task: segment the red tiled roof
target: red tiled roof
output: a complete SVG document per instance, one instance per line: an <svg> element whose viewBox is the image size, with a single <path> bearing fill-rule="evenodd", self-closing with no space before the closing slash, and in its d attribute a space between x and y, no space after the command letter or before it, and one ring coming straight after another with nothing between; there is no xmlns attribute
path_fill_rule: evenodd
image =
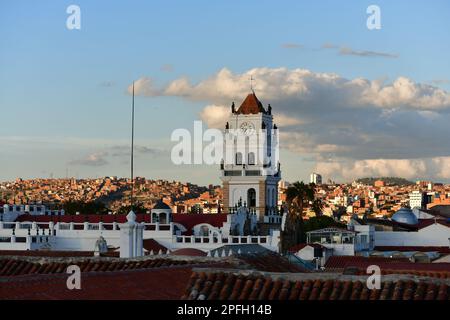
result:
<svg viewBox="0 0 450 320"><path fill-rule="evenodd" d="M238 114L251 114L266 113L265 109L264 109L262 104L258 99L254 93L250 93L245 99L239 108L236 112Z"/></svg>
<svg viewBox="0 0 450 320"><path fill-rule="evenodd" d="M418 229L422 229L427 227L436 223L450 228L450 223L448 220L440 219L419 219L417 227Z"/></svg>
<svg viewBox="0 0 450 320"><path fill-rule="evenodd" d="M438 278L445 279L450 279L450 272L449 267L447 262L447 266L439 265L441 266L435 266L437 264L432 264L433 266L432 268L428 268L427 266L420 266L416 269L414 266L399 264L395 264L391 266L386 266L380 270L383 275L392 274L405 274L419 276ZM366 274L364 270L360 270L360 274ZM435 269L437 270L422 270L423 267L426 269ZM414 267L412 270L411 267Z"/></svg>
<svg viewBox="0 0 450 320"><path fill-rule="evenodd" d="M227 219L227 214L172 214L173 222L178 223L184 226L188 230L184 233L191 236L192 230L194 226L199 224L206 223L218 228L223 226L223 224Z"/></svg>
<svg viewBox="0 0 450 320"><path fill-rule="evenodd" d="M153 251L154 254L158 254L158 253L161 249L161 252L165 253L167 252L167 248L155 240L153 239L144 239L143 242L143 248L150 252L151 251Z"/></svg>
<svg viewBox="0 0 450 320"><path fill-rule="evenodd" d="M394 283L387 281L382 283L381 290L369 290L362 281L320 280L305 280L291 281L280 278L272 280L271 276L234 274L230 273L215 273L193 272L184 291L182 299L197 300L447 300L450 296L450 287L445 283L440 284L399 280Z"/></svg>
<svg viewBox="0 0 450 320"><path fill-rule="evenodd" d="M397 258L375 257L349 256L332 256L328 258L325 264L325 269L344 269L350 267L358 267L365 268L370 265L374 264L381 265L379 264L403 263L412 263L406 258Z"/></svg>
<svg viewBox="0 0 450 320"><path fill-rule="evenodd" d="M188 265L201 264L205 262L164 259L158 258L136 261L131 261L115 260L117 261L92 259L83 261L72 262L69 264L77 264L80 268L81 272L108 271L117 271L135 269L144 269L183 265ZM8 259L0 259L0 276L14 276L32 274L65 273L68 263L66 262L46 262L42 263L23 260L15 258Z"/></svg>
<svg viewBox="0 0 450 320"><path fill-rule="evenodd" d="M183 248L174 251L170 253L171 255L182 256L208 256L206 255L208 254L201 250L192 248Z"/></svg>
<svg viewBox="0 0 450 320"><path fill-rule="evenodd" d="M114 272L88 273L82 273L81 282L81 290L68 290L66 283L68 275L64 274L34 275L30 275L22 277L12 277L1 283L0 290L0 298L7 299L46 300L50 299L65 300L95 300L99 299L124 300L131 300L154 299L162 300L179 299L188 280L192 271L191 267L187 266L139 270L129 270Z"/></svg>
<svg viewBox="0 0 450 320"><path fill-rule="evenodd" d="M382 274L407 274L443 278L450 278L450 263L414 263L405 258L368 257L370 258L355 256L332 256L327 261L325 265L325 270L341 270L356 269L356 274L366 274L367 267L371 265L376 265L380 267Z"/></svg>
<svg viewBox="0 0 450 320"><path fill-rule="evenodd" d="M435 251L444 254L450 254L450 247L442 246L376 246L373 250L380 251L411 251L430 252Z"/></svg>
<svg viewBox="0 0 450 320"><path fill-rule="evenodd" d="M39 250L0 250L0 256L25 256L48 257L93 257L94 253L93 251L59 251Z"/></svg>

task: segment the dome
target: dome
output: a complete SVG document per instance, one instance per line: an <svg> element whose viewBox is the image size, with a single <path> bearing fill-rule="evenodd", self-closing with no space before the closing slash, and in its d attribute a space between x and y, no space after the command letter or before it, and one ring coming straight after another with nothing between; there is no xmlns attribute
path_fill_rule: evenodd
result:
<svg viewBox="0 0 450 320"><path fill-rule="evenodd" d="M153 208L154 209L167 210L171 210L171 208L160 199L159 201L158 199L158 201Z"/></svg>
<svg viewBox="0 0 450 320"><path fill-rule="evenodd" d="M407 224L411 225L415 225L419 222L417 218L414 214L411 209L407 208L402 208L396 212L392 217L392 220L399 223Z"/></svg>

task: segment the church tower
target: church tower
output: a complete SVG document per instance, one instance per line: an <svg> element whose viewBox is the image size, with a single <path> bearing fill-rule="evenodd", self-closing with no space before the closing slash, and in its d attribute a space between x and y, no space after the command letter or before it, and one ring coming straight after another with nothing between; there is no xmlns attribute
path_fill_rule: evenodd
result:
<svg viewBox="0 0 450 320"><path fill-rule="evenodd" d="M249 208L250 212L256 214L259 222L272 223L280 221L277 209L278 189L278 183L281 178L278 145L278 131L276 126L273 122L272 109L269 103L266 110L253 91L245 99L238 109L232 104L231 113L225 127L224 144L224 158L221 164L221 179L223 183L224 203L224 213L232 213L236 207L245 206Z"/></svg>

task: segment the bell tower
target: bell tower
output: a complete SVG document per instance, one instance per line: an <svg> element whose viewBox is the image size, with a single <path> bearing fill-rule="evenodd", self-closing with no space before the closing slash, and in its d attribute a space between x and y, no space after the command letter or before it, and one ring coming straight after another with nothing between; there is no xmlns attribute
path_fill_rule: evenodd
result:
<svg viewBox="0 0 450 320"><path fill-rule="evenodd" d="M259 222L276 222L278 193L278 183L281 178L278 147L278 127L273 123L272 108L269 104L266 110L253 91L245 99L237 110L233 102L229 119L225 126L224 143L224 157L221 164L221 179L223 183L224 201L224 213L233 213L236 207L247 206L252 213L256 213Z"/></svg>

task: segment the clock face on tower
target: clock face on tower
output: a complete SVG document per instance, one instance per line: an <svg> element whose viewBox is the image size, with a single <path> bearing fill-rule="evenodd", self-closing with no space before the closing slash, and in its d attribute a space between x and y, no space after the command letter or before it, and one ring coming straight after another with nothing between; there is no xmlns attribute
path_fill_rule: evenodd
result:
<svg viewBox="0 0 450 320"><path fill-rule="evenodd" d="M242 124L241 122L240 128L243 133L247 135L249 135L253 133L255 129L254 125L250 122L243 122Z"/></svg>

